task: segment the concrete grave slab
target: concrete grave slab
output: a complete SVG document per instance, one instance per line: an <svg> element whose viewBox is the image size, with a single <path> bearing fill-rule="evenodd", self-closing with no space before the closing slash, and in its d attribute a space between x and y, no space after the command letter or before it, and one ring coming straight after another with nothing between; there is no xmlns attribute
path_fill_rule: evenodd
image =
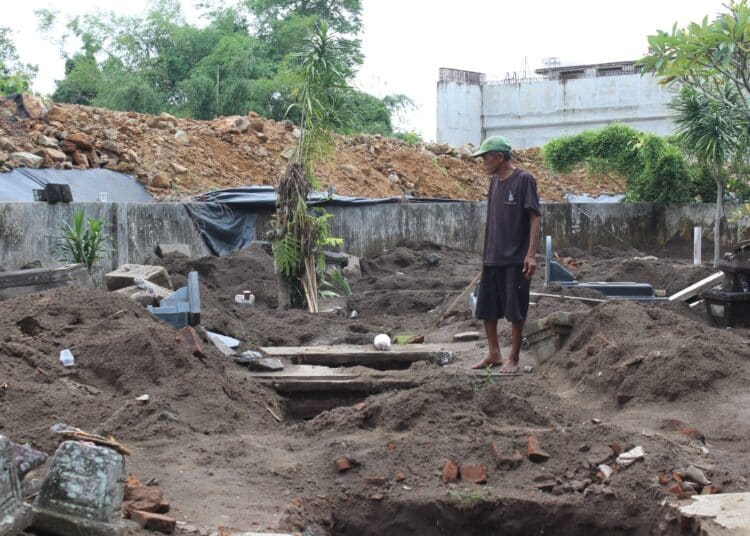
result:
<svg viewBox="0 0 750 536"><path fill-rule="evenodd" d="M121 536L125 529L124 523L118 519L124 491L124 457L110 448L88 445L75 441L66 441L61 444L53 457L47 474L43 481L42 488L33 505L34 515L32 527L42 532L46 531L65 536Z"/></svg>
<svg viewBox="0 0 750 536"><path fill-rule="evenodd" d="M709 495L697 495L692 497L693 503L679 507L680 515L690 518L694 518L700 521L702 534L712 535L729 534L750 534L750 493L724 493Z"/></svg>
<svg viewBox="0 0 750 536"><path fill-rule="evenodd" d="M90 275L84 264L72 264L53 268L38 268L6 272L0 273L0 299L26 294L34 293L65 286L77 286L91 289L94 285Z"/></svg>
<svg viewBox="0 0 750 536"><path fill-rule="evenodd" d="M14 536L20 533L31 524L33 512L31 508L23 502L13 445L6 437L0 435L0 535Z"/></svg>
<svg viewBox="0 0 750 536"><path fill-rule="evenodd" d="M159 285L168 289L173 289L172 284L167 271L164 267L158 266L131 264L123 264L113 271L105 274L105 282L108 290L113 291L126 287L136 285L137 278Z"/></svg>

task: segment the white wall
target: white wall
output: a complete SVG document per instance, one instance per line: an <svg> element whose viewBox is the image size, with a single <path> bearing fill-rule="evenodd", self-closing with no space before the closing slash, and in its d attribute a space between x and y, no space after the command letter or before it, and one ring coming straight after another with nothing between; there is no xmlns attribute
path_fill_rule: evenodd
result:
<svg viewBox="0 0 750 536"><path fill-rule="evenodd" d="M469 143L479 146L482 139L482 86L473 84L461 83L451 81L439 81L437 89L437 141L450 144L454 146L459 146Z"/></svg>
<svg viewBox="0 0 750 536"><path fill-rule="evenodd" d="M624 75L620 76L594 77L563 81L552 80L523 82L516 84L483 84L479 93L482 104L480 117L465 118L470 110L476 114L475 106L476 98L450 88L459 84L442 82L438 84L438 141L459 145L469 142L476 144L478 139L495 134L501 134L507 137L515 148L523 148L541 146L554 137L578 133L584 130L604 127L613 122L622 122L636 129L661 135L671 134L672 129L666 105L671 96L670 91L659 85L653 76ZM477 130L477 118L481 124ZM456 114L459 109L463 114Z"/></svg>

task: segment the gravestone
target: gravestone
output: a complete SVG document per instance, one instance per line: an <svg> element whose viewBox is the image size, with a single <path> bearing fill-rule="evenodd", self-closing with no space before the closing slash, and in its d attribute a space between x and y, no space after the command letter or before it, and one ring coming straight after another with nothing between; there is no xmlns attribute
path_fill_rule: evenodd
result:
<svg viewBox="0 0 750 536"><path fill-rule="evenodd" d="M32 512L31 508L23 502L15 458L11 442L5 436L0 436L0 534L12 536L20 533L31 524Z"/></svg>
<svg viewBox="0 0 750 536"><path fill-rule="evenodd" d="M123 497L124 457L110 448L88 445L74 441L66 441L60 445L52 459L41 490L34 503L33 528L42 532L46 531L65 536L121 536L126 528L120 519L113 520L119 513Z"/></svg>

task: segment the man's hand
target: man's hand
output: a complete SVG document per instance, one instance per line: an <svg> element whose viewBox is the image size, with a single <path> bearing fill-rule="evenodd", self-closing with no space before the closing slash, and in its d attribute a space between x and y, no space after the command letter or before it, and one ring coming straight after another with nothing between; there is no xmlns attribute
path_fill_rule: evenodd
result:
<svg viewBox="0 0 750 536"><path fill-rule="evenodd" d="M537 264L534 256L527 255L524 260L523 275L529 280L531 280L536 269Z"/></svg>

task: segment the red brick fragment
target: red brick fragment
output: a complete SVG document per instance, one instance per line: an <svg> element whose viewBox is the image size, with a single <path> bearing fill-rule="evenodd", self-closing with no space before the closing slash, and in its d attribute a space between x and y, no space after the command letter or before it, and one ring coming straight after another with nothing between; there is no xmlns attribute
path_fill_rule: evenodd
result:
<svg viewBox="0 0 750 536"><path fill-rule="evenodd" d="M443 483L449 483L453 482L458 479L459 475L459 469L457 465L448 459L445 463L443 470Z"/></svg>
<svg viewBox="0 0 750 536"><path fill-rule="evenodd" d="M205 358L206 356L203 350L200 338L197 333L192 326L186 326L180 330L180 333L191 347L194 356L202 358Z"/></svg>
<svg viewBox="0 0 750 536"><path fill-rule="evenodd" d="M534 435L529 435L527 439L527 457L533 462L542 462L547 461L550 457L550 455L541 449L538 439Z"/></svg>
<svg viewBox="0 0 750 536"><path fill-rule="evenodd" d="M293 498L291 501L292 505L293 505L296 507L301 508L303 504L302 499L298 498Z"/></svg>
<svg viewBox="0 0 750 536"><path fill-rule="evenodd" d="M143 528L147 530L157 531L165 533L172 533L176 526L176 520L165 515L137 510L131 511L131 519L137 523Z"/></svg>
<svg viewBox="0 0 750 536"><path fill-rule="evenodd" d="M683 483L683 479L679 472L675 471L672 474L672 479L673 479L679 483Z"/></svg>
<svg viewBox="0 0 750 536"><path fill-rule="evenodd" d="M705 438L704 434L695 428L681 428L683 429L676 430L676 432L689 438L697 440L705 443Z"/></svg>
<svg viewBox="0 0 750 536"><path fill-rule="evenodd" d="M130 517L132 511L137 510L146 512L163 514L169 512L170 508L170 504L164 497L162 492L158 487L152 486L144 486L135 475L130 474L126 480L122 505L122 511L125 518Z"/></svg>
<svg viewBox="0 0 750 536"><path fill-rule="evenodd" d="M681 483L677 482L668 488L669 493L675 494L677 495L682 494L682 490Z"/></svg>
<svg viewBox="0 0 750 536"><path fill-rule="evenodd" d="M492 454L497 466L503 466L513 469L522 463L523 457L521 453L517 450L510 456L505 456L494 441L491 445Z"/></svg>
<svg viewBox="0 0 750 536"><path fill-rule="evenodd" d="M671 477L667 475L666 475L664 471L659 471L658 476L658 483L663 486L669 484L670 480L671 482Z"/></svg>
<svg viewBox="0 0 750 536"><path fill-rule="evenodd" d="M344 472L350 470L352 466L349 459L345 457L341 457L335 460L335 465L338 472Z"/></svg>
<svg viewBox="0 0 750 536"><path fill-rule="evenodd" d="M397 482L401 482L405 481L406 477L404 473L401 471L397 471L395 475L395 479Z"/></svg>
<svg viewBox="0 0 750 536"><path fill-rule="evenodd" d="M387 443L387 449L392 452L396 450L396 443L395 441L391 441Z"/></svg>
<svg viewBox="0 0 750 536"><path fill-rule="evenodd" d="M355 410L360 411L364 410L366 408L366 404L365 402L361 402L356 404L355 404L352 406Z"/></svg>
<svg viewBox="0 0 750 536"><path fill-rule="evenodd" d="M716 485L707 485L702 488L701 493L703 495L714 494L718 494L722 491L720 487Z"/></svg>
<svg viewBox="0 0 750 536"><path fill-rule="evenodd" d="M615 457L619 456L625 449L623 447L619 442L616 442L609 445Z"/></svg>
<svg viewBox="0 0 750 536"><path fill-rule="evenodd" d="M485 466L481 464L471 464L469 465L462 465L460 469L460 474L462 479L476 484L483 484L487 482L487 475Z"/></svg>

